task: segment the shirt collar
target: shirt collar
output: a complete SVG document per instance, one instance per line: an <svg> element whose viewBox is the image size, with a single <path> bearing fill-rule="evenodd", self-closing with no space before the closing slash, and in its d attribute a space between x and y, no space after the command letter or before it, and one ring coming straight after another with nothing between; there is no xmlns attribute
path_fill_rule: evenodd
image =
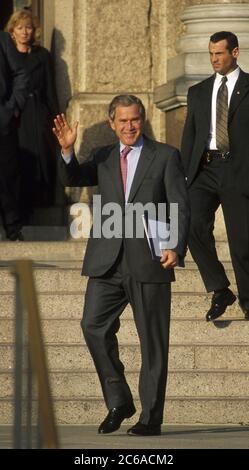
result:
<svg viewBox="0 0 249 470"><path fill-rule="evenodd" d="M238 65L237 68L225 76L227 76L227 81L231 81L235 82L238 79L240 71L240 67ZM216 73L216 79L218 82L222 82L221 81L224 76L218 73Z"/></svg>
<svg viewBox="0 0 249 470"><path fill-rule="evenodd" d="M142 135L135 144L131 146L130 147L135 150L141 150L143 146L144 140ZM120 152L122 152L122 151L126 146L127 145L123 144L120 140Z"/></svg>

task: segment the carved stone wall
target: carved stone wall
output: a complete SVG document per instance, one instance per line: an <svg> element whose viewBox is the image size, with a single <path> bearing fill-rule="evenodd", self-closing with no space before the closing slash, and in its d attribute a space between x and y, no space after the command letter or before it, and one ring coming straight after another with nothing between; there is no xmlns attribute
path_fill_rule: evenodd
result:
<svg viewBox="0 0 249 470"><path fill-rule="evenodd" d="M162 84L166 81L167 61L167 0L54 0L55 9L54 13L55 23L54 46L56 65L57 86L60 98L61 110L66 109L71 120L79 120L79 135L77 143L78 158L83 160L92 148L113 141L114 137L106 122L108 105L114 95L121 93L132 93L141 97L145 105L147 113L147 124L146 129L148 134L160 140L165 140L165 114L156 107L153 101L153 93L155 86Z"/></svg>
<svg viewBox="0 0 249 470"><path fill-rule="evenodd" d="M55 45L58 87L63 103L69 98L84 93L96 95L110 94L110 98L117 93L127 92L139 94L146 94L148 105L151 101L154 87L166 80L166 62L167 58L166 43L166 0L141 0L135 2L131 0L55 0ZM64 86L65 62L71 85L71 97ZM149 110L150 119L153 119L150 108ZM64 61L64 74L62 65ZM153 131L157 133L157 128Z"/></svg>

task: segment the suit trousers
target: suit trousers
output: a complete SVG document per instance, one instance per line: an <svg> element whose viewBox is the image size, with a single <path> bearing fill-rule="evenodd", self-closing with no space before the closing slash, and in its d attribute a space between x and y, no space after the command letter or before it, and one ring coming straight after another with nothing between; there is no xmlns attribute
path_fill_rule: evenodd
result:
<svg viewBox="0 0 249 470"><path fill-rule="evenodd" d="M142 409L139 421L145 424L161 424L163 420L163 413L165 397L168 363L169 329L171 294L171 283L141 283L136 281L129 272L125 255L125 251L122 247L118 260L108 273L101 277L89 278L85 298L83 317L81 324L86 342L92 356L100 381L105 401L108 409L124 405L132 402L132 395L124 374L124 366L120 359L117 336L120 326L119 318L129 302L132 308L134 319L140 342L141 352L141 366L139 382L139 393ZM128 321L125 328L130 329ZM133 367L135 359L131 358ZM129 337L129 330L125 332Z"/></svg>
<svg viewBox="0 0 249 470"><path fill-rule="evenodd" d="M227 277L223 266L218 259L213 232L215 217L215 212L221 203L227 234L230 252L236 280L240 302L247 308L249 308L249 198L241 194L234 184L234 176L231 158L226 161L216 159L201 168L189 191L191 206L191 221L189 241L189 247L194 260L197 264L207 291L209 292L227 287L230 283Z"/></svg>

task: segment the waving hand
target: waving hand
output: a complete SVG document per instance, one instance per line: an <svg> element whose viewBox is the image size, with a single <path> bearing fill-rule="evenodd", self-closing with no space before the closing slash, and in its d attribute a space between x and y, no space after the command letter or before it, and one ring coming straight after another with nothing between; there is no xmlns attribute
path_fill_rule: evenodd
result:
<svg viewBox="0 0 249 470"><path fill-rule="evenodd" d="M73 147L77 137L77 132L78 122L74 122L72 126L73 127L70 127L64 114L63 113L58 115L55 117L54 122L55 127L52 129L54 134L57 138L59 143L62 148L62 150L65 155L71 153L73 149Z"/></svg>

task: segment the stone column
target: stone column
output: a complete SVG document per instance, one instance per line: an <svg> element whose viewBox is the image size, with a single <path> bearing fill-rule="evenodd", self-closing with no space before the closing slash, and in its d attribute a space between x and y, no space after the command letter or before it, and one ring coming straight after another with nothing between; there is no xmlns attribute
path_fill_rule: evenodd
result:
<svg viewBox="0 0 249 470"><path fill-rule="evenodd" d="M41 2L40 0L36 0L35 4L36 8L35 14L39 16L41 21L42 44L45 47L49 50L51 50L53 33L54 23L55 3L50 0L44 0ZM33 0L32 7L32 11L34 11L34 0Z"/></svg>
<svg viewBox="0 0 249 470"><path fill-rule="evenodd" d="M187 89L192 85L212 74L212 68L209 61L208 48L209 37L213 33L220 30L224 30L231 31L238 35L241 50L239 61L240 66L245 70L249 70L249 2L237 2L229 3L226 1L203 1L199 2L191 1L181 16L185 32L179 39L176 46L177 55L169 60L167 64L167 82L163 85L155 89L155 101L158 107L166 112L166 129L167 141L179 147L183 124L185 118Z"/></svg>

